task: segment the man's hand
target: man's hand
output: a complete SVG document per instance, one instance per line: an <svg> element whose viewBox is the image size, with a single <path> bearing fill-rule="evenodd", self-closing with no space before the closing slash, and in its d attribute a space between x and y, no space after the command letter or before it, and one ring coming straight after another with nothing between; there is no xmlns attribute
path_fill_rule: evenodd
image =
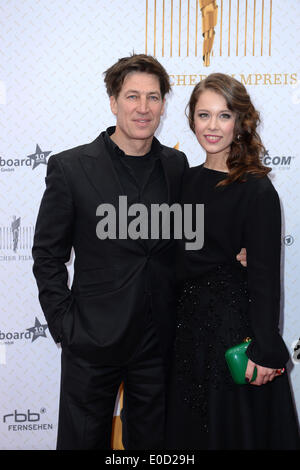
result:
<svg viewBox="0 0 300 470"><path fill-rule="evenodd" d="M236 257L236 259L243 265L241 266L247 267L247 253L245 248L242 248L240 252Z"/></svg>

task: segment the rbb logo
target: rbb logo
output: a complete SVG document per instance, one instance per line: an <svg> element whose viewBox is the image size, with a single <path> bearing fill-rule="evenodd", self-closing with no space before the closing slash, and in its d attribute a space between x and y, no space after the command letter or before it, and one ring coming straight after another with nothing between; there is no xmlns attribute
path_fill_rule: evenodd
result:
<svg viewBox="0 0 300 470"><path fill-rule="evenodd" d="M14 410L14 413L5 415L3 417L3 422L6 423L8 419L8 418L12 418L13 421L18 423L27 421L32 422L36 422L40 420L40 415L39 413L35 413L31 412L28 408L27 413L18 413L17 410Z"/></svg>

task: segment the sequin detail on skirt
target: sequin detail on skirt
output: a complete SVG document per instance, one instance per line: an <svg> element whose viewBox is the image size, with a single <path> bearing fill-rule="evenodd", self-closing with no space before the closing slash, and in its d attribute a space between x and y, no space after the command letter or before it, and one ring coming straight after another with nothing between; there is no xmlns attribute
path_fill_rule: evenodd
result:
<svg viewBox="0 0 300 470"><path fill-rule="evenodd" d="M207 416L208 392L211 388L217 389L228 388L235 386L228 370L225 358L225 351L230 347L241 342L246 336L252 336L247 315L247 308L249 300L247 288L246 269L235 265L219 265L216 269L199 278L186 281L182 286L178 300L177 319L177 326L175 346L176 376L182 399L184 403L202 416L203 430L207 430L208 422Z"/></svg>

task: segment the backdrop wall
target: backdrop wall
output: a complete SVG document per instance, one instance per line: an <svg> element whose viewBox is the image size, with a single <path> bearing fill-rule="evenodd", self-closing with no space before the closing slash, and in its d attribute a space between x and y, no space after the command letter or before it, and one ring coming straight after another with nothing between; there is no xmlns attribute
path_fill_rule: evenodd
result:
<svg viewBox="0 0 300 470"><path fill-rule="evenodd" d="M37 288L32 273L31 247L37 213L44 187L44 179L49 156L66 149L92 141L104 129L114 123L104 85L102 73L119 58L132 52L153 54L161 61L170 75L173 86L157 136L167 146L177 146L187 154L191 166L203 163L204 155L188 126L184 111L194 84L210 73L219 71L233 75L245 84L261 114L262 121L260 132L267 151L263 161L273 169L271 177L281 199L284 224L282 238L282 333L290 352L291 379L297 408L300 415L300 347L300 319L298 313L300 298L299 282L300 278L299 224L300 190L299 147L300 89L299 80L300 46L299 42L300 2L272 0L220 0L213 2L218 6L217 15L211 17L215 25L215 38L209 65L204 64L202 58L202 17L198 0L63 0L2 0L0 6L0 179L1 189L0 224L0 449L54 449L56 442L61 350L52 340L37 298ZM71 258L69 269L71 280L73 262ZM116 416L120 410L117 402Z"/></svg>

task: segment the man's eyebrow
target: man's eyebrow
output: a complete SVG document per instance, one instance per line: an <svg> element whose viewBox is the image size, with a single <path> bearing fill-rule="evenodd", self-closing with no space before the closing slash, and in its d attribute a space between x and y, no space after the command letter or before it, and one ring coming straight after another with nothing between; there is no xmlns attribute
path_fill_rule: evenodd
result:
<svg viewBox="0 0 300 470"><path fill-rule="evenodd" d="M126 93L126 94L129 93L135 93L139 94L140 92L140 91L132 89L131 90L127 90ZM160 94L160 92L158 91L151 91L147 92L148 95L153 94L161 95Z"/></svg>

